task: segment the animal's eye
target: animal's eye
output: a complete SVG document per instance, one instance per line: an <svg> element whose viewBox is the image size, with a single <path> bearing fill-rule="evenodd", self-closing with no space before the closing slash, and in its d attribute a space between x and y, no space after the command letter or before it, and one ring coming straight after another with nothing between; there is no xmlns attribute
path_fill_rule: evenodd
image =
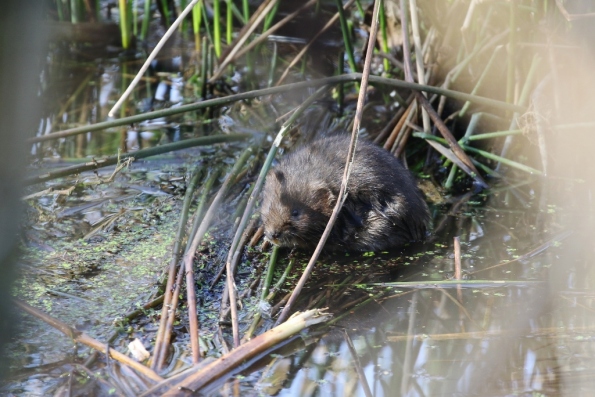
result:
<svg viewBox="0 0 595 397"><path fill-rule="evenodd" d="M292 210L292 214L291 212L292 217L296 217L299 216L299 211L296 209Z"/></svg>

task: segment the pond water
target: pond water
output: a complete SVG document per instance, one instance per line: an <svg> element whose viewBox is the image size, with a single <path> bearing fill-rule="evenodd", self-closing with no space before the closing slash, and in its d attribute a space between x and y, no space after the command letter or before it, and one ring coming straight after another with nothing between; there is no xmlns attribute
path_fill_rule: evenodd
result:
<svg viewBox="0 0 595 397"><path fill-rule="evenodd" d="M561 103L557 124L588 123L565 136L556 131L548 139L549 172L546 177L529 176L508 169L505 180L490 179L491 190L474 194L467 185L450 195L440 191L431 204L434 232L431 241L400 252L323 258L303 293L299 307L328 307L334 316L330 324L314 328L257 358L205 389L200 395L283 396L522 396L593 395L595 391L595 269L593 265L595 208L593 204L594 168L589 158L595 146L589 123L594 122L589 91L593 79L577 73L570 82L559 95L582 99ZM129 324L116 321L127 312L155 297L171 251L187 180L197 164L209 170L234 163L247 144L237 143L187 150L136 163L106 183L114 168L81 174L78 185L73 178L47 184L59 190L76 184L73 196L48 195L28 200L29 220L18 295L57 318L104 342L116 328L119 332L115 347L124 352L131 339L138 338L150 349L158 324L158 310L148 309L144 318ZM145 148L194 136L231 132L276 133L275 118L265 101L228 106L211 113L191 113L32 146L32 154L42 171L86 158ZM102 119L138 67L138 62L105 57L88 63L74 62L56 47L47 71L46 111L40 122L39 135ZM23 314L21 334L9 349L15 371L1 390L10 395L87 394L130 394L122 383L83 382L73 375L90 351L83 347L74 348L71 340L41 322ZM237 207L255 178L261 158L257 156L226 199L206 248L202 247L199 263L201 337L210 344L206 351L214 356L222 349L217 321L208 310L217 309L222 282L210 290L201 276L210 283L225 258ZM154 68L144 84L138 87L120 116L174 106L197 97L200 87L194 84L193 45L182 44L163 68ZM238 291L246 290L268 257L260 252L248 252L238 275ZM191 364L185 314L181 317L175 331L173 367ZM327 108L318 104L300 125L300 132L307 135L331 120ZM308 91L277 97L274 102L279 117L307 98ZM460 237L462 283L443 283L455 276L453 237ZM259 299L248 294L240 323L244 330L249 326ZM298 258L289 278L295 282L308 256L282 251L281 269L294 254ZM116 363L91 367L113 380L127 377ZM370 107L368 115L377 124L389 118L390 107ZM68 376L79 381L78 387L64 386ZM535 146L526 149L526 158L534 162ZM229 340L231 330L224 328L221 336ZM265 318L263 329L273 323ZM36 184L31 193L43 188ZM92 182L99 176L104 183Z"/></svg>

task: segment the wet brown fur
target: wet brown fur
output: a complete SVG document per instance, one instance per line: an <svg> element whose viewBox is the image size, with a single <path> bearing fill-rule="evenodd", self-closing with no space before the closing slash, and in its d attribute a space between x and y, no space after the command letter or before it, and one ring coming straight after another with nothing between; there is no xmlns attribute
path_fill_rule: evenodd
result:
<svg viewBox="0 0 595 397"><path fill-rule="evenodd" d="M425 239L429 216L428 209L412 175L396 158L383 149L369 142L360 139L355 154L355 160L348 186L348 195L326 245L330 250L361 251L376 251L389 249L414 241ZM349 136L342 135L320 139L299 148L281 159L280 164L268 173L264 189L261 213L267 238L280 246L314 248L323 232L333 210L340 187L349 143Z"/></svg>

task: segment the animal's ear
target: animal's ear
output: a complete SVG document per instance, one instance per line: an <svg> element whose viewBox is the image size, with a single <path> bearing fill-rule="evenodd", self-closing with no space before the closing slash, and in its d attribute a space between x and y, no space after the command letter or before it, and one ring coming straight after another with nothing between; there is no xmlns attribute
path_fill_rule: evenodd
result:
<svg viewBox="0 0 595 397"><path fill-rule="evenodd" d="M285 182L285 177L284 173L280 170L279 169L275 169L274 168L273 173L278 181L279 183L284 184Z"/></svg>
<svg viewBox="0 0 595 397"><path fill-rule="evenodd" d="M318 186L320 187L315 187L313 191L314 195L316 201L326 207L334 207L336 200L335 196L330 189L324 186Z"/></svg>

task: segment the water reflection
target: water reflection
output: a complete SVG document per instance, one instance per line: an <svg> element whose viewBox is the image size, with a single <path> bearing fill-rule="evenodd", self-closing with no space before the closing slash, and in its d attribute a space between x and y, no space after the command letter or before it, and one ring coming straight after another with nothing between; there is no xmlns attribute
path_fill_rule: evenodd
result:
<svg viewBox="0 0 595 397"><path fill-rule="evenodd" d="M48 57L43 76L45 89L40 92L46 106L36 136L42 136L58 131L106 120L108 112L132 79L132 74L138 70L141 61L136 59L102 58L93 63L85 60L93 54L81 54L66 50L57 42L56 47ZM181 139L179 124L188 119L195 120L190 117L176 117L166 120L151 120L127 127L118 127L99 132L95 132L34 145L31 152L41 157L56 156L62 158L78 158L92 156L110 155L120 150L130 151L153 146L159 141L162 134L167 136L166 141L176 141ZM144 113L181 104L189 97L196 98L187 91L192 88L181 74L181 56L176 56L173 62L170 57L166 62L156 62L133 92L131 97L122 107L117 117ZM157 139L150 139L144 132L148 130L157 135ZM140 133L143 139L139 140L132 132ZM180 48L175 53L180 54Z"/></svg>
<svg viewBox="0 0 595 397"><path fill-rule="evenodd" d="M320 341L293 356L275 359L256 384L256 389L268 395L293 396L365 396L363 382L367 382L373 396L522 395L538 392L553 395L563 394L562 390L594 389L595 384L589 377L595 366L593 336L595 325L584 313L592 311L589 307L592 297L577 299L576 293L557 295L545 283L527 283L527 285L491 288L463 288L460 302L455 289L419 290L373 301L337 323ZM344 338L342 328L354 342L357 359L350 351ZM284 388L277 394L271 392L271 388L282 383ZM356 365L360 365L366 380L358 376ZM561 385L568 379L573 379L566 388ZM247 386L245 395L259 395L258 391L249 394Z"/></svg>

